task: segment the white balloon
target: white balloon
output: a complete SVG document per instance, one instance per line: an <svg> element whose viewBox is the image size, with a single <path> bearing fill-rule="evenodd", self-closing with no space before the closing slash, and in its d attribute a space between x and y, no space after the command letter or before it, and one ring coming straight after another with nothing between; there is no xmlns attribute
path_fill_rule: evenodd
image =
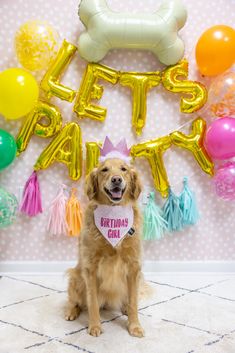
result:
<svg viewBox="0 0 235 353"><path fill-rule="evenodd" d="M80 36L78 44L78 50L81 56L88 61L93 62L97 62L104 58L110 49L117 48L130 48L151 50L164 65L174 65L184 56L184 43L178 36L178 31L184 26L187 16L187 12L185 7L180 0L164 1L156 12L152 14L143 14L121 13L112 11L108 6L106 0L81 0L79 8L79 16L86 29Z"/></svg>

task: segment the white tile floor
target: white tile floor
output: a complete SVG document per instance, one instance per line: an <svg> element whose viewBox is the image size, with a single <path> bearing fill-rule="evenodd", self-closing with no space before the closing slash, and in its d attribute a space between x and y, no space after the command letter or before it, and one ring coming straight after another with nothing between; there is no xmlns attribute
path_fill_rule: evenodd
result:
<svg viewBox="0 0 235 353"><path fill-rule="evenodd" d="M116 312L102 311L101 315L104 332L98 339L87 335L87 313L83 313L75 322L66 322L63 318L63 309L66 298L66 278L61 275L33 275L2 276L0 280L0 353L71 353L75 352L100 353L210 353L235 353L235 274L158 274L146 274L146 278L155 290L151 298L140 304L139 310L141 322L147 335L142 339L133 338L126 332L126 317Z"/></svg>

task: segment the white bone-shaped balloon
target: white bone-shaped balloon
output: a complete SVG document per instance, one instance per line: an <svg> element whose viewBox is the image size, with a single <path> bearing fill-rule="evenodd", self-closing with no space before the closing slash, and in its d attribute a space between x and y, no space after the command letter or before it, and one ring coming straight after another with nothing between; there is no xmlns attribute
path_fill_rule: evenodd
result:
<svg viewBox="0 0 235 353"><path fill-rule="evenodd" d="M164 1L156 12L152 14L142 14L121 13L112 11L108 6L106 0L81 0L79 8L79 16L86 29L79 37L78 50L81 56L89 62L97 62L104 58L110 49L119 48L125 48L144 49L151 50L163 64L168 65L176 64L183 56L184 52L184 43L178 36L178 32L184 25L186 21L187 15L186 9L180 0Z"/></svg>

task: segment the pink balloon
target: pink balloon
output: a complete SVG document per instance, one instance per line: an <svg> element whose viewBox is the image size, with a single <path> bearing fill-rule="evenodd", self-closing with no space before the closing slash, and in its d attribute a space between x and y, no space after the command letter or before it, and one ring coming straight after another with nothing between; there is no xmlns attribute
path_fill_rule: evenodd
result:
<svg viewBox="0 0 235 353"><path fill-rule="evenodd" d="M219 168L218 169L213 179L215 191L217 195L218 196L226 200L235 200L235 162L229 162Z"/></svg>
<svg viewBox="0 0 235 353"><path fill-rule="evenodd" d="M209 127L206 133L204 144L206 149L208 153L213 159L222 160L228 159L234 157L235 157L235 119L230 117L224 117L226 118L221 118L214 121Z"/></svg>

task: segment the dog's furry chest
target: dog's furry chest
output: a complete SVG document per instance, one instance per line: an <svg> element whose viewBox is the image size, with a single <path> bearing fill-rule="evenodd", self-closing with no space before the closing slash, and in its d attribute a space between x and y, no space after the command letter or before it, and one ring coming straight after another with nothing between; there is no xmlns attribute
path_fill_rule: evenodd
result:
<svg viewBox="0 0 235 353"><path fill-rule="evenodd" d="M119 308L127 298L127 279L128 269L127 265L123 260L119 254L116 254L112 256L105 256L101 258L98 264L97 271L97 276L99 291L99 301L101 306L107 304L110 306Z"/></svg>

